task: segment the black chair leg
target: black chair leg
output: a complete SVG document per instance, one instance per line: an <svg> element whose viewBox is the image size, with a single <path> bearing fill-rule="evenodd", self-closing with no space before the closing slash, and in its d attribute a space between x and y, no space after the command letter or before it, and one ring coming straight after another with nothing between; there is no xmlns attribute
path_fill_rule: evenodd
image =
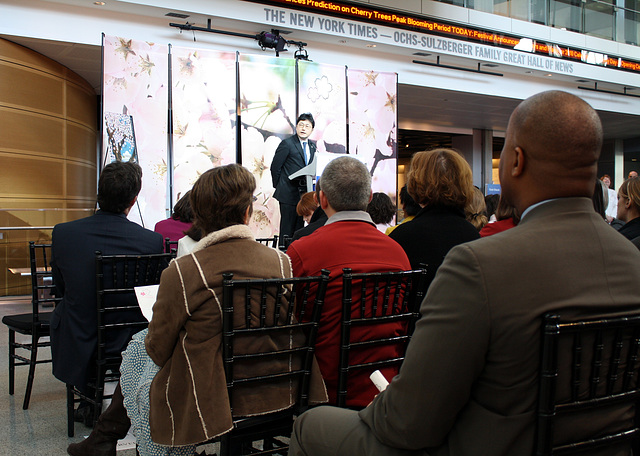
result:
<svg viewBox="0 0 640 456"><path fill-rule="evenodd" d="M68 437L74 437L74 399L73 386L68 384L67 385L67 415L68 433Z"/></svg>
<svg viewBox="0 0 640 456"><path fill-rule="evenodd" d="M32 335L32 341L31 354L29 366L29 371L26 389L23 405L23 410L27 410L29 405L34 379L37 360L38 340L39 338L35 332Z"/></svg>
<svg viewBox="0 0 640 456"><path fill-rule="evenodd" d="M9 328L9 394L12 395L14 394L15 377L15 331Z"/></svg>

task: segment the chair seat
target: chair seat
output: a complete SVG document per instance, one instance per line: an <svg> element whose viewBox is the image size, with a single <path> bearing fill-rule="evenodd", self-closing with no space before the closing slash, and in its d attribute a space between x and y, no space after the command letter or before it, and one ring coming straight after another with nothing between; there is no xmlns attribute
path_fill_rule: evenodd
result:
<svg viewBox="0 0 640 456"><path fill-rule="evenodd" d="M2 323L17 332L23 334L31 334L33 315L32 313L25 314L7 315L2 318ZM50 317L52 312L44 312L38 314L39 320L38 324L40 331L48 331L50 323Z"/></svg>

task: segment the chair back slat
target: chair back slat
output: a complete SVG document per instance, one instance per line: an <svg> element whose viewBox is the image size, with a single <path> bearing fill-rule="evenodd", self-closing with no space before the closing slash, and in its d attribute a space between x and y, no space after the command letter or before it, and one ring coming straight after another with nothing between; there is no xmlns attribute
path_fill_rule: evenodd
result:
<svg viewBox="0 0 640 456"><path fill-rule="evenodd" d="M542 342L539 381L535 449L534 455L571 454L593 449L616 445L611 451L633 449L633 455L640 450L639 404L640 392L638 351L640 330L640 316L619 317L594 320L565 322L557 315L548 314L544 318L542 328ZM599 416L612 417L633 414L636 418L618 423L607 423L607 429L598 428L599 420L593 420L600 410ZM572 435L555 435L557 426L572 430Z"/></svg>
<svg viewBox="0 0 640 456"><path fill-rule="evenodd" d="M336 406L343 407L347 406L349 376L356 371L372 372L378 368L402 364L404 353L419 314L417 310L426 290L426 268L408 271L363 273L353 273L351 268L343 268L342 287L342 315L340 333L340 343L337 400ZM389 333L380 330L377 336L369 335L366 340L358 340L353 334L356 327L381 327L395 322L402 324ZM352 352L367 353L386 347L390 350L385 356L377 354L375 361L359 362L353 361ZM399 351L403 356L398 356Z"/></svg>
<svg viewBox="0 0 640 456"><path fill-rule="evenodd" d="M96 267L96 284L98 331L97 359L98 363L113 362L119 365L121 358L120 353L107 353L107 347L110 339L119 331L128 331L132 333L143 328L149 324L141 313L135 295L134 288L140 286L155 285L159 283L162 271L166 268L173 257L169 254L127 255L104 255L96 251L95 261Z"/></svg>
<svg viewBox="0 0 640 456"><path fill-rule="evenodd" d="M273 235L275 236L264 238L256 238L255 240L260 243L269 247L276 248L278 248L278 235Z"/></svg>
<svg viewBox="0 0 640 456"><path fill-rule="evenodd" d="M328 271L323 271L321 276L298 278L272 279L234 279L231 273L223 273L223 361L232 414L234 410L234 395L238 387L251 383L255 387L276 382L289 377L298 381L298 389L297 408L304 409L308 404L308 391L320 313L329 276ZM299 290L304 290L303 296L308 295L308 289L313 286L318 287L310 321L298 322L292 318ZM267 336L271 338L271 349L262 352L240 353L237 348L237 342L251 337L254 341ZM236 375L236 368L241 361L250 361L255 364L269 362L270 372L266 374L262 372L249 373L251 369L245 369L245 376L239 379ZM284 363L274 362L296 354L300 355L299 368L292 368L290 362ZM252 309L258 308L257 321L252 321ZM287 346L278 346L278 339L287 341ZM294 338L297 334L295 346L289 346ZM244 315L236 316L236 312L244 312ZM283 312L287 320L283 320Z"/></svg>
<svg viewBox="0 0 640 456"><path fill-rule="evenodd" d="M55 289L55 285L53 282L52 271L50 266L51 250L51 244L40 244L30 241L29 244L29 256L31 279L33 324L36 325L40 322L40 306L48 306L53 307L62 299L54 295Z"/></svg>

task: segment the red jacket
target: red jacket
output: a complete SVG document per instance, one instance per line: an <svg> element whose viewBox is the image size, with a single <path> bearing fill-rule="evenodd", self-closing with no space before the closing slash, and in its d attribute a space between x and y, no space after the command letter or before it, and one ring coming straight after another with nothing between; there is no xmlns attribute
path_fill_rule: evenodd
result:
<svg viewBox="0 0 640 456"><path fill-rule="evenodd" d="M330 403L335 404L337 392L342 296L342 268L351 267L354 273L411 270L408 258L400 245L379 231L374 224L359 220L345 220L327 224L309 235L293 242L286 252L291 258L294 276L299 277L318 275L323 268L331 271L331 278L327 290L316 345L316 355L327 389ZM357 407L365 407L378 392L365 372L358 372L351 376L347 387L348 391L347 405ZM353 362L362 362L375 360L377 356L404 356L403 347L390 347L383 350L377 349L373 352L363 353L354 353ZM404 325L399 322L376 329L381 331L399 334L404 331ZM384 368L382 372L389 381L397 374L398 368ZM354 328L351 336L364 341L368 334L356 330L366 328Z"/></svg>

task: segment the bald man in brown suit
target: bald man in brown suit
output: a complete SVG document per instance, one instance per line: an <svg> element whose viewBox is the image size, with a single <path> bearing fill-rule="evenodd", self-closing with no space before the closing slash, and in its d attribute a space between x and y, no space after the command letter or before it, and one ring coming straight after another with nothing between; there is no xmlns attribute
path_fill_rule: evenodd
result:
<svg viewBox="0 0 640 456"><path fill-rule="evenodd" d="M596 112L580 98L564 92L552 91L538 94L520 103L510 118L499 167L503 197L523 215L517 228L452 248L441 266L421 307L422 318L418 322L399 375L361 412L329 407L314 408L297 419L291 441L290 455L364 455L499 456L532 454L535 428L541 317L551 310L567 318L638 313L640 306L640 252L596 214L591 202L602 139L602 127ZM569 432L583 432L586 425L601 430L616 419L607 413ZM617 454L607 447L605 454Z"/></svg>

